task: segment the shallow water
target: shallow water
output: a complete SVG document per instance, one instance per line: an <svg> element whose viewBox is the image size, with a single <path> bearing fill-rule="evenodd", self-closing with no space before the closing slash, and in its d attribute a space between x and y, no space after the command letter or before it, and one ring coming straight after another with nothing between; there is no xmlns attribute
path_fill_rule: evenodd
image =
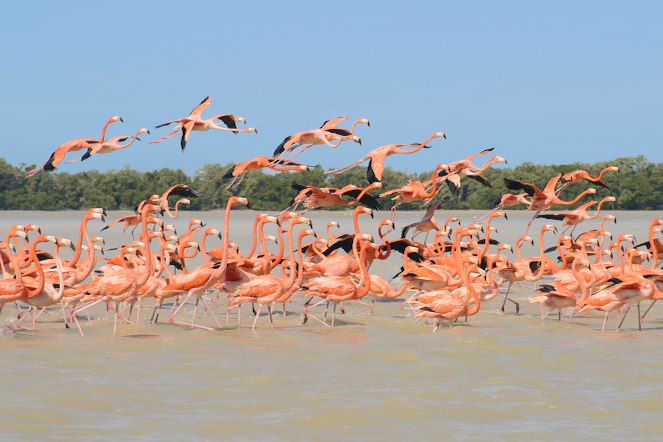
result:
<svg viewBox="0 0 663 442"><path fill-rule="evenodd" d="M357 439L446 438L550 439L623 437L654 438L662 436L663 384L661 341L663 334L663 309L655 307L647 318L644 332L637 332L635 314L627 319L625 331L600 333L600 316L539 320L539 309L525 301L532 293L531 286L515 288L515 298L523 300L521 314L498 315L492 302L468 322L435 331L415 321L397 302L378 303L372 316L364 306L348 306L333 330L313 321L303 327L295 305L289 305L290 316L275 315L276 330L270 329L267 317L261 317L256 331L250 331L250 315L244 312L243 329L234 329L235 314L226 328L222 309L215 312L224 327L216 332L191 331L166 324L121 325L119 337L112 337L112 324L101 310L94 310L92 325L84 324L85 338L49 314L35 329L0 338L3 401L0 405L0 437L170 437L294 439L353 437ZM0 213L0 232L15 223L38 223L46 233L75 237L81 213ZM660 213L618 213L619 224L606 227L615 234L628 231L644 241L649 220ZM495 221L497 239L513 244L527 222L525 213L510 212L510 221ZM231 237L245 249L251 236L251 213L234 213ZM345 231L352 229L351 217L345 213L314 213L314 226L321 230L327 219L338 219ZM400 255L373 266L373 272L389 277L400 268ZM184 213L184 220L195 216L220 228L220 212ZM121 243L122 234L116 229L104 232L110 247ZM421 214L405 213L396 215L397 228L415 220ZM375 224L363 219L361 228L375 235ZM466 222L480 213L456 212ZM528 245L522 250L531 257L539 250ZM95 234L102 224L92 222L90 231ZM184 232L186 221L177 220L178 228ZM13 313L7 305L1 319ZM531 233L537 233L541 224L536 222ZM144 309L142 317L146 319L152 309ZM209 316L201 323L214 324Z"/></svg>

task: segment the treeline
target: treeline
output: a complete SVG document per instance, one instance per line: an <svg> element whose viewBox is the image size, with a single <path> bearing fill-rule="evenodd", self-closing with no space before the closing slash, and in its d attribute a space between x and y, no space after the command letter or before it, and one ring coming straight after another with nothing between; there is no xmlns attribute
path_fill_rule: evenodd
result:
<svg viewBox="0 0 663 442"><path fill-rule="evenodd" d="M208 164L191 176L178 169L164 169L142 173L128 167L105 172L93 171L72 174L64 172L56 173L41 173L31 179L23 178L30 165L14 166L0 158L0 210L57 210L102 207L109 209L130 209L150 194L161 193L173 184L186 183L201 192L201 196L192 200L189 210L209 210L222 208L231 193L224 190L227 184L222 178L232 165ZM501 195L508 192L501 178L505 177L534 183L542 187L548 179L558 173L581 169L596 173L607 165L617 165L621 173L609 173L606 180L611 187L610 191L599 187L596 200L609 194L618 198L613 209L632 210L663 210L663 163L653 163L642 156L617 159L611 162L591 164L577 163L565 165L542 165L524 163L514 168L493 168L484 174L493 186L489 188L464 177L459 197L450 197L441 207L452 209L490 209ZM293 181L303 184L340 187L350 183L363 186L367 184L365 168L358 168L341 175L325 176L321 167L306 172L293 174L250 173L234 192L248 198L253 208L259 210L281 210L289 205L296 192L290 187ZM412 174L387 168L383 176L384 191L405 185L410 180L430 179L432 172ZM575 184L563 193L570 198L588 185L584 182ZM421 203L401 205L403 210L420 209ZM383 198L382 203L385 209L391 208L391 201ZM440 195L452 195L446 188Z"/></svg>

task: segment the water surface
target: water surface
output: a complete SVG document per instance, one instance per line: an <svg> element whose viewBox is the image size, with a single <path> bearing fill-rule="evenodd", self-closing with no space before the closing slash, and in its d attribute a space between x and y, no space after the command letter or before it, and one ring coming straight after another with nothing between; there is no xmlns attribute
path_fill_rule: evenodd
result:
<svg viewBox="0 0 663 442"><path fill-rule="evenodd" d="M663 385L661 341L663 334L663 310L654 308L640 333L632 315L621 333L600 333L600 316L539 320L538 309L525 301L532 293L531 285L515 288L515 298L523 301L521 315L499 315L495 304L489 304L466 324L440 328L435 334L395 303L378 303L372 316L364 306L349 306L332 330L313 321L303 327L295 305L288 305L289 316L275 315L276 329L272 330L266 317L261 318L257 330L249 330L249 315L245 313L243 328L226 326L223 314L216 312L224 327L214 332L191 331L166 324L122 325L119 337L112 337L112 323L101 309L94 311L92 325L84 325L85 338L49 315L35 329L0 338L0 386L4 395L0 410L0 436L27 438L51 436L113 438L121 436L183 438L191 435L202 438L321 439L484 438L517 439L660 437ZM15 223L38 223L45 232L75 238L81 213L77 212L0 212L0 232ZM644 241L649 221L656 212L617 213L620 224L607 226L612 233L631 232ZM527 214L510 212L510 221L496 220L497 238L513 244L525 227ZM252 213L233 213L231 238L245 250L250 242ZM329 218L339 220L344 230L352 229L350 214L318 212L310 215L319 231ZM187 218L196 217L221 228L221 213L187 213L175 224L184 232ZM400 267L400 255L373 266L373 272L390 277ZM398 213L396 219L398 229L420 217L420 213ZM110 247L123 241L119 228L104 232ZM362 219L362 229L374 234L377 221ZM453 212L467 222L480 212ZM102 223L90 222L91 233L97 233ZM532 256L539 250L525 245L524 252ZM6 306L1 318L5 320L12 310ZM535 222L532 233L537 233L541 224ZM212 326L209 316L201 321Z"/></svg>

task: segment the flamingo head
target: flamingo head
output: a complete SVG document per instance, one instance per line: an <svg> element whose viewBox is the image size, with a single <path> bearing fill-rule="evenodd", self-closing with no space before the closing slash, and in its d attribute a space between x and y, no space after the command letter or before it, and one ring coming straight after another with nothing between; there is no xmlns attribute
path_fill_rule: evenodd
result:
<svg viewBox="0 0 663 442"><path fill-rule="evenodd" d="M30 224L26 225L24 230L27 232L31 231L35 231L41 234L41 230L40 227L34 224Z"/></svg>
<svg viewBox="0 0 663 442"><path fill-rule="evenodd" d="M208 228L206 232L207 235L213 235L218 236L221 240L222 236L221 233L218 229L214 228Z"/></svg>
<svg viewBox="0 0 663 442"><path fill-rule="evenodd" d="M58 238L57 241L57 245L61 247L68 247L72 249L73 250L75 250L75 247L70 239L64 238Z"/></svg>
<svg viewBox="0 0 663 442"><path fill-rule="evenodd" d="M405 255L409 255L411 253L419 253L419 248L415 246L409 246L405 248L404 253Z"/></svg>

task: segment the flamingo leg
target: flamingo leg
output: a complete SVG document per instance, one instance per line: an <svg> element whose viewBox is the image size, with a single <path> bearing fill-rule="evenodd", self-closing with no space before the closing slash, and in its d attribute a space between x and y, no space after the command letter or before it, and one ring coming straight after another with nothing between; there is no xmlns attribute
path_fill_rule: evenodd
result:
<svg viewBox="0 0 663 442"><path fill-rule="evenodd" d="M618 326L617 327L616 331L620 331L623 324L629 312L631 307L629 306L628 306L621 319Z"/></svg>
<svg viewBox="0 0 663 442"><path fill-rule="evenodd" d="M73 310L71 310L70 314L70 318L73 320L76 325L79 332L82 337L84 336L81 326Z"/></svg>
<svg viewBox="0 0 663 442"><path fill-rule="evenodd" d="M263 306L263 304L259 304L258 309L253 322L251 329L254 330L255 328L259 317Z"/></svg>
<svg viewBox="0 0 663 442"><path fill-rule="evenodd" d="M119 304L117 301L115 304L114 327L113 336L117 336L118 323L119 313Z"/></svg>
<svg viewBox="0 0 663 442"><path fill-rule="evenodd" d="M644 320L646 316L651 309L653 307L657 300L655 298L650 304L641 317L642 320Z"/></svg>

